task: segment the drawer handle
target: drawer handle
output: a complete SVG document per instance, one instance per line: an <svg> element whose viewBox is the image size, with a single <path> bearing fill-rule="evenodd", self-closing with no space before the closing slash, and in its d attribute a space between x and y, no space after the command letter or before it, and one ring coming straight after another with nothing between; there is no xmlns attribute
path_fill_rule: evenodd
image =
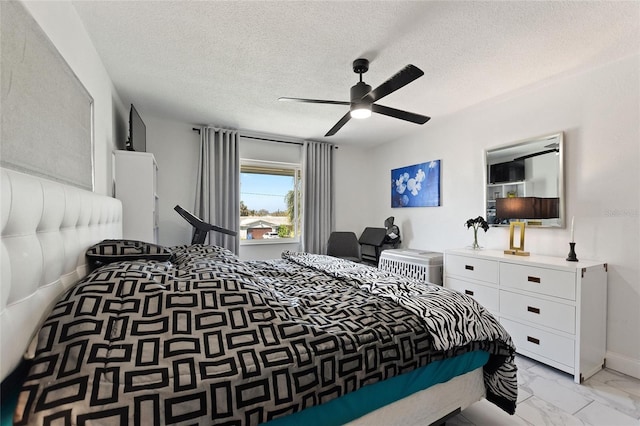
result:
<svg viewBox="0 0 640 426"><path fill-rule="evenodd" d="M472 296L474 295L474 291L468 290L465 289L465 294L468 295Z"/></svg>
<svg viewBox="0 0 640 426"><path fill-rule="evenodd" d="M540 283L541 281L539 277L529 276L528 277L528 281L531 282L536 283Z"/></svg>
<svg viewBox="0 0 640 426"><path fill-rule="evenodd" d="M540 314L540 309L535 307L529 306L527 308L528 313L529 312L531 312L536 314Z"/></svg>
<svg viewBox="0 0 640 426"><path fill-rule="evenodd" d="M527 336L527 340L530 342L535 344L538 345L540 344L540 340L536 338L529 336Z"/></svg>
<svg viewBox="0 0 640 426"><path fill-rule="evenodd" d="M465 265L465 269L468 270L472 271L474 270L474 266L470 265Z"/></svg>

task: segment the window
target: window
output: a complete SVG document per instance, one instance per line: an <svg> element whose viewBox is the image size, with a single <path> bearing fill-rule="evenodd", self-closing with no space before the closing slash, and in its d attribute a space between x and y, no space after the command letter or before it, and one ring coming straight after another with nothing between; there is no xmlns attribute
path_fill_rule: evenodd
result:
<svg viewBox="0 0 640 426"><path fill-rule="evenodd" d="M242 159L241 163L240 182L240 236L243 243L256 242L270 243L277 242L299 242L301 223L301 176L299 164L259 161Z"/></svg>

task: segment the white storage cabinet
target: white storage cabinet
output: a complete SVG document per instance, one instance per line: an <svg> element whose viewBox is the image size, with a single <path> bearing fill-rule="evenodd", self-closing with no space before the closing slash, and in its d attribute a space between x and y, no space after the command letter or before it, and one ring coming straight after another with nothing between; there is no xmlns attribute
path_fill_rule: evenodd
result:
<svg viewBox="0 0 640 426"><path fill-rule="evenodd" d="M152 153L117 150L114 154L114 169L115 197L122 201L123 209L123 238L148 242L158 244L158 209L157 178L158 166Z"/></svg>
<svg viewBox="0 0 640 426"><path fill-rule="evenodd" d="M519 353L574 375L574 381L580 383L602 369L605 363L606 341L607 263L596 261L567 262L564 258L531 255L526 257L505 254L501 251L461 249L445 251L445 286L472 296L496 316L512 337Z"/></svg>
<svg viewBox="0 0 640 426"><path fill-rule="evenodd" d="M442 285L443 275L443 253L413 249L388 249L383 251L380 257L379 266L380 269L434 284Z"/></svg>

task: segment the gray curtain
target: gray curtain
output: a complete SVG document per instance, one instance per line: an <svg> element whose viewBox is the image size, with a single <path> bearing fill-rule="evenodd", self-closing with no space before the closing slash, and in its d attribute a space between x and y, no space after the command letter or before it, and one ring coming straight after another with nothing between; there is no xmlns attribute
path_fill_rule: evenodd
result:
<svg viewBox="0 0 640 426"><path fill-rule="evenodd" d="M334 225L333 186L333 144L307 141L305 145L305 155L303 173L304 184L303 231L303 250L310 253L326 254L327 242Z"/></svg>
<svg viewBox="0 0 640 426"><path fill-rule="evenodd" d="M208 127L202 127L201 130L199 162L196 195L195 214L206 222L238 232L238 236L231 236L213 231L209 233L209 244L224 247L237 254L239 253L239 201L240 173L237 131L227 130Z"/></svg>

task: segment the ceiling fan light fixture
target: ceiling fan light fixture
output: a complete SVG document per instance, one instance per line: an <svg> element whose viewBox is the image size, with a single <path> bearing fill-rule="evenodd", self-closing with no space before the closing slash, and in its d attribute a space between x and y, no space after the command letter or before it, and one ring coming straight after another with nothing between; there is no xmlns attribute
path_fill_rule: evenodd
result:
<svg viewBox="0 0 640 426"><path fill-rule="evenodd" d="M355 119L365 119L370 117L372 113L370 104L353 104L351 108L350 113L351 117Z"/></svg>
<svg viewBox="0 0 640 426"><path fill-rule="evenodd" d="M365 119L370 117L372 112L372 102L367 100L365 98L371 91L371 86L361 81L350 88L351 95L350 116L355 119ZM363 77L361 73L359 77Z"/></svg>

